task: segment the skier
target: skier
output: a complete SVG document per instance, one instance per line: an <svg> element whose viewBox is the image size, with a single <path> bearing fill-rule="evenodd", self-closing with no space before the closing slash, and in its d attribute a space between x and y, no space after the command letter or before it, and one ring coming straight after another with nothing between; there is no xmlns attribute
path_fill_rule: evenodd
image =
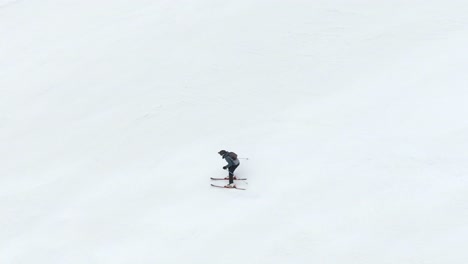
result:
<svg viewBox="0 0 468 264"><path fill-rule="evenodd" d="M222 156L223 160L224 158L228 164L222 168L225 170L228 169L229 173L228 178L229 176L229 184L224 187L232 188L236 187L233 181L234 179L234 172L240 164L239 159L238 161L237 156L238 155L233 152L229 152L225 150L222 150L217 153Z"/></svg>

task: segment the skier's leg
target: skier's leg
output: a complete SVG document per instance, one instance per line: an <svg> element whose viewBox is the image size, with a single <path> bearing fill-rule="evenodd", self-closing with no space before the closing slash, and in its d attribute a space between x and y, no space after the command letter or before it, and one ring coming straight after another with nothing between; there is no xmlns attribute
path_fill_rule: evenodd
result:
<svg viewBox="0 0 468 264"><path fill-rule="evenodd" d="M233 173L235 169L235 166L231 166L230 168L229 166L229 184L232 184L233 183L233 179L234 175Z"/></svg>
<svg viewBox="0 0 468 264"><path fill-rule="evenodd" d="M238 167L240 164L233 166L232 172L234 173L234 172Z"/></svg>
<svg viewBox="0 0 468 264"><path fill-rule="evenodd" d="M232 166L229 168L229 176L234 178L234 172L237 168L239 165L240 164Z"/></svg>

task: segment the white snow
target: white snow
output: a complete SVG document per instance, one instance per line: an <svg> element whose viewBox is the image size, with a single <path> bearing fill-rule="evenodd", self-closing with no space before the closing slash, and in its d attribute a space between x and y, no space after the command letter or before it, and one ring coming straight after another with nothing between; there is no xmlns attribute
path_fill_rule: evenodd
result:
<svg viewBox="0 0 468 264"><path fill-rule="evenodd" d="M102 0L0 0L0 264L62 264L229 263L412 264L468 264L468 87L468 1L377 0L240 0L236 1ZM248 178L248 183L238 182L246 191L211 188L209 177L225 177L224 162L217 153L221 149L231 150L250 160L242 160L237 175Z"/></svg>

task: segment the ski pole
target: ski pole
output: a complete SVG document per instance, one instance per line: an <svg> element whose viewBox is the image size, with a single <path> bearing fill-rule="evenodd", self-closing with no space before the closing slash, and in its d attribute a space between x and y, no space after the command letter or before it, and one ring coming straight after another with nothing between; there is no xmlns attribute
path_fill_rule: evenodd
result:
<svg viewBox="0 0 468 264"><path fill-rule="evenodd" d="M249 160L249 158L239 158L237 159Z"/></svg>

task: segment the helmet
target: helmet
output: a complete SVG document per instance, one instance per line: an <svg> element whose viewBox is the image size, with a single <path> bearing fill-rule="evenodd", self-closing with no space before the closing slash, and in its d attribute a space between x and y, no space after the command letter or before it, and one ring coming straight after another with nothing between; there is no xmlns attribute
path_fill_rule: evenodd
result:
<svg viewBox="0 0 468 264"><path fill-rule="evenodd" d="M227 153L227 151L226 150L222 150L218 152L218 154L223 155Z"/></svg>

